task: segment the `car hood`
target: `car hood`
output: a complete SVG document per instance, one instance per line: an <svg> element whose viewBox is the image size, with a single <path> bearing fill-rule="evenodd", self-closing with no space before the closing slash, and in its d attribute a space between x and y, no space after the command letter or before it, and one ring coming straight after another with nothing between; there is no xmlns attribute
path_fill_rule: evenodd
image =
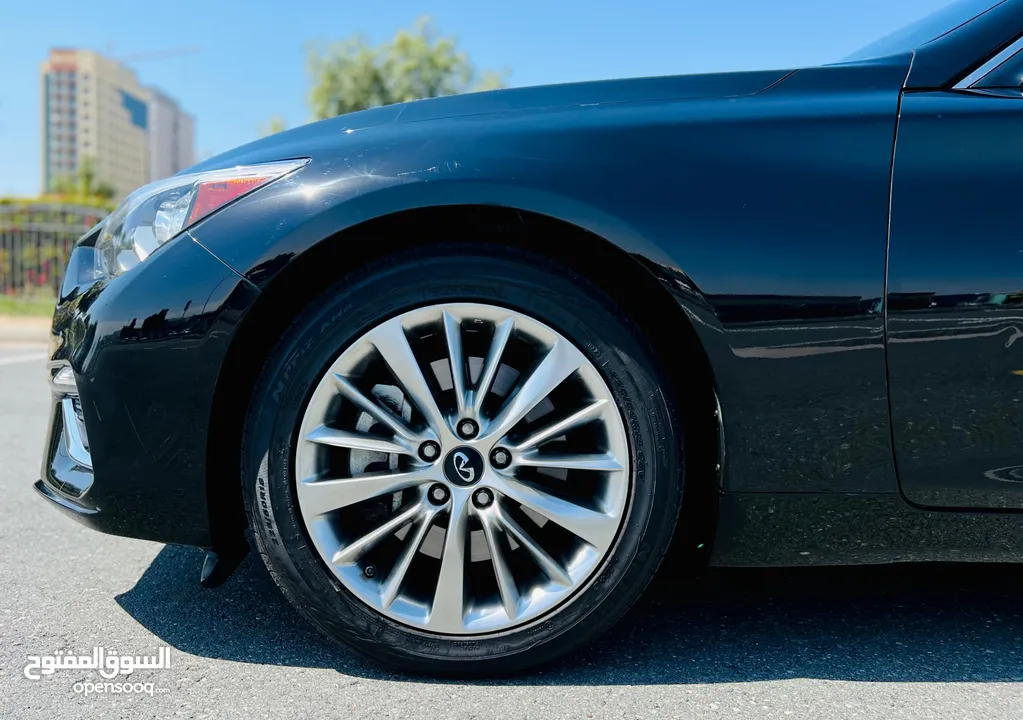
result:
<svg viewBox="0 0 1023 720"><path fill-rule="evenodd" d="M574 106L746 96L754 94L780 81L793 71L774 70L611 80L488 91L414 101L352 113L297 128L261 139L205 161L188 171L213 170L245 163L262 162L300 156L341 134L378 126L487 114L531 111Z"/></svg>

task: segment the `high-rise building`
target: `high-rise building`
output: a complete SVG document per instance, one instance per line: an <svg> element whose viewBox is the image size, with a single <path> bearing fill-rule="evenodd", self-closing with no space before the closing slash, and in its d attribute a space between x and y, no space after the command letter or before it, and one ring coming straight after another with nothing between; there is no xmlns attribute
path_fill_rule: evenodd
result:
<svg viewBox="0 0 1023 720"><path fill-rule="evenodd" d="M149 110L149 172L150 180L160 179L174 174L194 164L193 150L194 146L194 119L182 111L176 102L156 88L149 88L150 95Z"/></svg>
<svg viewBox="0 0 1023 720"><path fill-rule="evenodd" d="M90 162L96 184L107 183L115 190L115 197L122 198L136 188L152 180L168 176L193 164L194 120L180 109L175 101L156 89L143 87L130 68L90 50L53 49L41 68L41 121L43 191L51 190L60 177L76 177L83 163Z"/></svg>

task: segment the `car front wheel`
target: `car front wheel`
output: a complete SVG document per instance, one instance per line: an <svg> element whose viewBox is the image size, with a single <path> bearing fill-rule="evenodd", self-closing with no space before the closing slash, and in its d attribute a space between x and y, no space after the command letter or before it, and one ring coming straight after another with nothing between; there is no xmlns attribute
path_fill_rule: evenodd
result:
<svg viewBox="0 0 1023 720"><path fill-rule="evenodd" d="M680 439L669 392L648 343L608 297L570 269L515 250L455 245L421 249L373 263L341 281L298 318L267 361L247 415L242 458L246 506L257 545L274 578L297 609L328 635L393 668L433 674L482 675L513 672L560 656L605 631L635 602L654 574L672 536L681 500Z"/></svg>

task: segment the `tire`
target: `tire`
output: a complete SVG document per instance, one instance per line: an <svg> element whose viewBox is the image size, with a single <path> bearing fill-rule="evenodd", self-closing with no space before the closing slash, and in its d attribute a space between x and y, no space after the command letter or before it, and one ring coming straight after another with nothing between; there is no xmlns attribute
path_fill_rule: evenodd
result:
<svg viewBox="0 0 1023 720"><path fill-rule="evenodd" d="M331 287L297 318L266 362L252 396L244 428L241 459L244 502L256 544L272 576L294 607L321 631L359 653L395 670L439 676L474 677L504 675L532 668L570 652L605 632L634 604L653 577L671 541L683 496L682 441L669 386L650 346L635 326L601 290L568 268L518 250L486 245L453 244L424 247L368 264ZM533 319L571 341L610 390L627 443L625 506L614 540L585 583L564 592L566 598L547 611L516 625L511 622L521 605L510 604L504 615L507 626L491 631L437 634L372 607L357 594L367 570L350 582L332 568L310 533L297 478L298 456L323 458L320 448L302 451L300 432L328 368L370 330L403 313L447 303L468 303L507 309ZM412 563L428 563L415 552ZM506 538L499 547L515 549ZM498 559L490 552L495 576ZM556 522L551 534L562 538ZM534 582L548 582L542 572ZM447 526L455 524L453 509Z"/></svg>

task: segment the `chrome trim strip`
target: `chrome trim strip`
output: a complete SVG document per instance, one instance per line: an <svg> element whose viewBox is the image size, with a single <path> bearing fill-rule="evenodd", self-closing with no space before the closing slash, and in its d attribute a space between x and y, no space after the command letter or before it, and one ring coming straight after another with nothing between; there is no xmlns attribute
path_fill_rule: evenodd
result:
<svg viewBox="0 0 1023 720"><path fill-rule="evenodd" d="M973 86L1013 56L1023 48L1023 36L1022 36L1005 48L953 86L953 89L960 90L967 89Z"/></svg>
<svg viewBox="0 0 1023 720"><path fill-rule="evenodd" d="M68 456L77 464L91 471L92 467L91 455L85 447L78 425L78 421L73 404L73 397L65 396L61 401L61 405L65 446Z"/></svg>

